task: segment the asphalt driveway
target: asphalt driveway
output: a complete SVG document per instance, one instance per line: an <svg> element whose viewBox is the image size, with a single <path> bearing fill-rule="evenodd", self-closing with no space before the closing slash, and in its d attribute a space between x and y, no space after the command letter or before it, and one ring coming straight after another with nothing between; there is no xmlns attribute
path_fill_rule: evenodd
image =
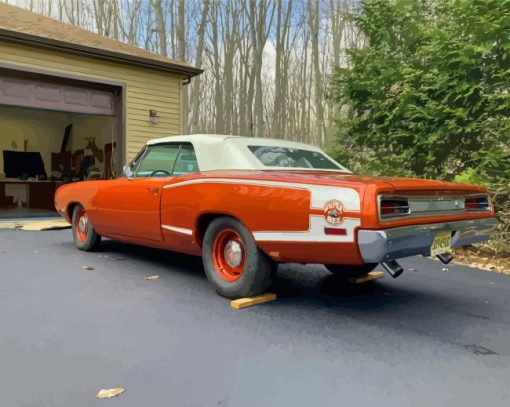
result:
<svg viewBox="0 0 510 407"><path fill-rule="evenodd" d="M205 277L199 258L105 241L99 253L83 253L74 249L70 231L32 232L0 230L0 406L90 406L106 404L114 406L265 406L510 406L510 277L456 265L443 272L441 263L416 256L401 262L407 268L417 268L417 272L407 271L398 279L386 278L359 286L340 284L321 266L288 265L281 267L273 289L279 298L274 302L242 310L230 309L228 301L214 294ZM123 386L127 391L116 399L99 400L94 397L99 389ZM160 275L156 281L143 280L149 275ZM81 266L92 266L94 270L86 271Z"/></svg>

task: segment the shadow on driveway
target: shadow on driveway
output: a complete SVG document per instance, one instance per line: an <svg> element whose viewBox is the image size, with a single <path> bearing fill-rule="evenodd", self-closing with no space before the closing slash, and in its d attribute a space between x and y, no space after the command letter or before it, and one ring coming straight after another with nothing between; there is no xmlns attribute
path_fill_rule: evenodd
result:
<svg viewBox="0 0 510 407"><path fill-rule="evenodd" d="M396 281L387 275L382 279L357 285L348 283L334 276L320 265L283 264L279 266L279 271L269 291L276 293L278 300L271 306L256 307L260 313L281 307L292 306L295 312L301 308L303 312L310 312L326 310L330 313L381 322L407 326L422 331L432 320L436 331L453 324L457 330L464 330L463 323L472 324L472 318L490 320L489 316L485 315L478 299L471 296L454 284L449 285L436 277L441 277L440 272L424 270L419 273L408 272ZM166 269L168 273L191 279L197 284L209 285L204 272L201 258L169 251L127 244L111 240L104 240L98 253L114 258L118 261L135 261L135 267L127 268L139 272L138 264ZM69 247L73 247L72 241L68 243ZM437 265L431 261L431 268ZM470 283L464 280L463 284ZM210 291L213 296L212 286Z"/></svg>

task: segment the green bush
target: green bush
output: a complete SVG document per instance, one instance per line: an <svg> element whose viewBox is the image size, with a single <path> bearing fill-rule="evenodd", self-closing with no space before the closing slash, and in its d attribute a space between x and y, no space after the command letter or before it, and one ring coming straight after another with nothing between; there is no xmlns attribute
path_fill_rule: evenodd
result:
<svg viewBox="0 0 510 407"><path fill-rule="evenodd" d="M487 244L497 252L510 253L510 190L509 185L501 180L491 180L473 168L456 176L454 181L468 183L480 184L486 186L491 193L491 196L495 206L499 224L494 238Z"/></svg>
<svg viewBox="0 0 510 407"><path fill-rule="evenodd" d="M502 223L498 240L503 246L508 242L509 225L510 157L510 0L363 0L361 4L360 13L351 17L364 39L365 46L347 50L349 66L337 68L331 84L331 96L340 108L336 123L337 135L332 154L355 171L376 174L411 176L449 180L457 179L486 185L494 195L499 217Z"/></svg>

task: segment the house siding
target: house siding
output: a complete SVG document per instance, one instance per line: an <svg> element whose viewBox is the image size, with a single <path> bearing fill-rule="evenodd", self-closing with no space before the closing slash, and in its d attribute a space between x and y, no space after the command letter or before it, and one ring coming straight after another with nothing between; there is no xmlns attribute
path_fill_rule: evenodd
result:
<svg viewBox="0 0 510 407"><path fill-rule="evenodd" d="M91 81L110 81L123 84L125 91L125 138L126 161L130 161L148 140L159 137L178 134L182 132L181 82L183 78L173 74L130 65L119 64L97 59L72 55L61 52L14 44L0 41L0 62L19 66L30 70L35 68L54 72L57 74L78 76ZM149 109L156 109L160 118L160 125L153 125L149 118Z"/></svg>

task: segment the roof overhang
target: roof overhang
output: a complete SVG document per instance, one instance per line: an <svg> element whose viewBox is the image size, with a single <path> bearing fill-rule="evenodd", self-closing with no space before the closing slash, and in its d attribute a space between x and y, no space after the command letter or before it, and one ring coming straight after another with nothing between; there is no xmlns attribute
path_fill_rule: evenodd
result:
<svg viewBox="0 0 510 407"><path fill-rule="evenodd" d="M200 74L204 71L198 68L172 63L171 61L167 62L160 61L97 48L80 45L43 37L2 29L0 29L0 40L57 51L104 60L112 62L127 64L175 74L190 78Z"/></svg>

